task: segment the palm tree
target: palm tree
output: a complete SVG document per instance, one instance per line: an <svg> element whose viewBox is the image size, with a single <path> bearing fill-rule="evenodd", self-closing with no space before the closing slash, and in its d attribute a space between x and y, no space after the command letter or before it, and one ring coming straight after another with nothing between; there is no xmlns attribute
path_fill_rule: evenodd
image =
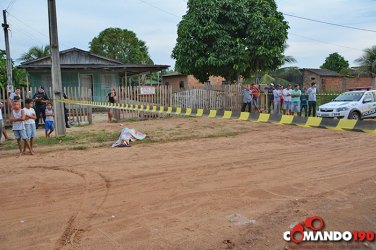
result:
<svg viewBox="0 0 376 250"><path fill-rule="evenodd" d="M286 56L285 54L284 58L284 62L285 64L288 63L295 63L298 61L292 56ZM284 50L286 51L288 49L289 45L287 44L285 44L284 47L285 47Z"/></svg>
<svg viewBox="0 0 376 250"><path fill-rule="evenodd" d="M364 54L359 58L355 60L356 63L360 64L360 69L365 72L371 73L372 75L376 75L376 45L369 48L368 48L364 50Z"/></svg>
<svg viewBox="0 0 376 250"><path fill-rule="evenodd" d="M24 62L37 59L43 57L48 56L50 53L50 46L48 45L44 46L42 46L40 47L36 46L32 47L17 60L21 60L19 61Z"/></svg>

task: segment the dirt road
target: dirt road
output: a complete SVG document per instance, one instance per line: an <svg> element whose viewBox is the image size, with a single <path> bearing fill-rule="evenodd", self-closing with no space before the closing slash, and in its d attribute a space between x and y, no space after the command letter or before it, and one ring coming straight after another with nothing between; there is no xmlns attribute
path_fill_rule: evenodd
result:
<svg viewBox="0 0 376 250"><path fill-rule="evenodd" d="M314 215L324 218L327 230L376 230L376 136L352 132L337 132L319 129L309 129L268 124L242 123L247 129L238 135L225 137L184 139L167 143L137 144L130 148L115 149L103 148L74 151L40 152L36 155L17 158L2 152L0 162L0 249L240 249L289 249L289 244L283 241L282 234L294 224ZM131 126L139 129L177 125L188 130L197 119L169 119L150 122L135 122ZM228 219L236 214L254 221L240 226ZM218 121L216 126L229 128L239 126L238 121ZM196 127L203 129L210 122L203 118ZM109 125L106 129L118 129L119 125Z"/></svg>

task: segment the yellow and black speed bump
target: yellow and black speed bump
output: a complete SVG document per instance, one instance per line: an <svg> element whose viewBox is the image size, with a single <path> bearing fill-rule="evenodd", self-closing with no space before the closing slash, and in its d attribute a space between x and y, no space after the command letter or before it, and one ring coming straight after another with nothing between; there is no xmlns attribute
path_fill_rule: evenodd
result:
<svg viewBox="0 0 376 250"><path fill-rule="evenodd" d="M361 120L361 121L345 119L337 119L313 117L303 117L287 115L280 115L260 113L256 113L224 111L184 108L151 105L129 104L112 104L101 102L79 101L66 99L60 102L76 105L89 106L125 110L148 112L153 112L162 114L195 117L203 117L223 119L233 119L243 121L250 121L260 123L271 123L283 125L292 125L309 128L323 128L338 131L358 131L372 134L376 134L376 120Z"/></svg>

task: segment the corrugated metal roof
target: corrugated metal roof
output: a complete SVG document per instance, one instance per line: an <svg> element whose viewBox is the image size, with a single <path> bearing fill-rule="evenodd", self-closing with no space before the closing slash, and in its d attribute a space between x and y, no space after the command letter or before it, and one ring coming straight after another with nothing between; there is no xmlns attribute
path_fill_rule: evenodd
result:
<svg viewBox="0 0 376 250"><path fill-rule="evenodd" d="M340 74L334 71L326 69L318 69L308 68L303 69L306 70L321 76L341 76Z"/></svg>
<svg viewBox="0 0 376 250"><path fill-rule="evenodd" d="M163 77L174 76L180 76L185 75L179 72L170 72L172 73L167 73L163 75Z"/></svg>
<svg viewBox="0 0 376 250"><path fill-rule="evenodd" d="M160 71L168 68L170 65L162 65L140 64L124 64L118 61L97 55L93 53L75 48L70 49L66 50L60 52L60 57L61 69L72 70L76 69L79 70L88 70L92 69L101 70L118 71L127 72L129 75L150 72ZM22 63L18 68L23 68L27 70L50 69L51 67L51 56L47 56L41 58Z"/></svg>

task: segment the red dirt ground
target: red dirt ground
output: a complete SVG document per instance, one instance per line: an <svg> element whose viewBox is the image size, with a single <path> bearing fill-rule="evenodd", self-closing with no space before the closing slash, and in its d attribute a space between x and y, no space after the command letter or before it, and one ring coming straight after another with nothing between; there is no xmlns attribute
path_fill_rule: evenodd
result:
<svg viewBox="0 0 376 250"><path fill-rule="evenodd" d="M294 224L314 215L321 216L325 221L327 230L376 230L376 136L353 132L341 132L257 123L217 120L214 125L226 128L240 126L247 127L239 135L204 139L196 138L162 143L136 144L130 148L95 148L82 151L46 151L37 148L36 156L14 157L13 151L0 151L0 249L262 249L291 249L296 246L283 241L282 234ZM136 122L130 126L142 131L156 127L177 126L190 129L199 119L164 119L152 121ZM237 225L226 218L234 214L239 214L251 220L255 220L255 224ZM109 124L102 123L80 129L94 129L119 130L120 124ZM201 128L213 122L208 119L200 119L196 128ZM360 247L376 247L373 243L356 245ZM345 249L339 244L328 245L334 249Z"/></svg>

